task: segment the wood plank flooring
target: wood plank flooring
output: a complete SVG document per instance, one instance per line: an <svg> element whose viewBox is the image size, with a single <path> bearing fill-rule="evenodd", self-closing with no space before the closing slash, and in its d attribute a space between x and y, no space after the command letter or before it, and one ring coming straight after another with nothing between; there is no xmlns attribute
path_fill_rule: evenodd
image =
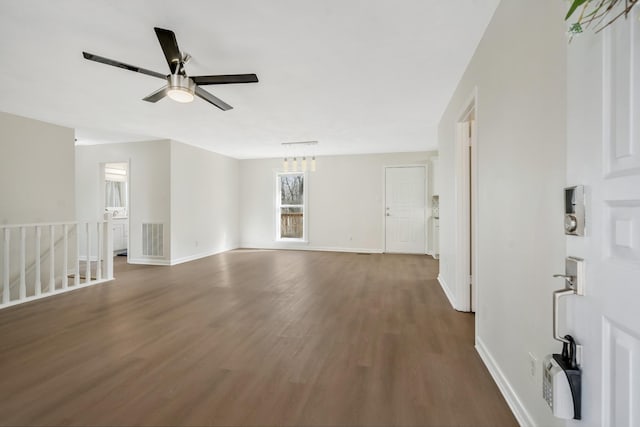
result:
<svg viewBox="0 0 640 427"><path fill-rule="evenodd" d="M452 311L436 280L438 262L424 256L282 251L237 250L172 267L125 265L123 257L116 258L116 281L0 311L0 425L328 425L513 426L518 425L473 347L473 315Z"/></svg>

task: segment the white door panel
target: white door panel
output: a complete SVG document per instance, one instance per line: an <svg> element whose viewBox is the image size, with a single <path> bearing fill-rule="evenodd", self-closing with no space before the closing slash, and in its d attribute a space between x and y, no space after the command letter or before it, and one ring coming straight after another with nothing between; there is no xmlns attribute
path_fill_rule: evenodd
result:
<svg viewBox="0 0 640 427"><path fill-rule="evenodd" d="M640 8L635 8L627 20L621 19L601 34L587 34L574 40L568 48L568 136L567 169L568 185L584 185L586 194L586 237L567 237L567 255L585 258L586 269L585 296L568 298L568 330L583 347L583 425L627 427L640 425L640 111L640 86L637 82L640 68Z"/></svg>
<svg viewBox="0 0 640 427"><path fill-rule="evenodd" d="M386 252L413 253L423 254L425 250L425 167L389 167L385 169L385 232Z"/></svg>

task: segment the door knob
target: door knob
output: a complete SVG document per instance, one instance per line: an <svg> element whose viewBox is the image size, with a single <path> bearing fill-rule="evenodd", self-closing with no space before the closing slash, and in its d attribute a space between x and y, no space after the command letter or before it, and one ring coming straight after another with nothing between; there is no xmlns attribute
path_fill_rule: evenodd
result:
<svg viewBox="0 0 640 427"><path fill-rule="evenodd" d="M575 290L578 295L584 295L585 286L584 285L584 259L573 257L567 257L565 260L565 274L554 274L553 278L563 278L566 282L566 287Z"/></svg>
<svg viewBox="0 0 640 427"><path fill-rule="evenodd" d="M390 216L390 212L389 214L387 211L386 216Z"/></svg>
<svg viewBox="0 0 640 427"><path fill-rule="evenodd" d="M556 278L562 278L566 280L572 288L575 286L575 281L576 277L572 275L560 274L554 274L553 277Z"/></svg>

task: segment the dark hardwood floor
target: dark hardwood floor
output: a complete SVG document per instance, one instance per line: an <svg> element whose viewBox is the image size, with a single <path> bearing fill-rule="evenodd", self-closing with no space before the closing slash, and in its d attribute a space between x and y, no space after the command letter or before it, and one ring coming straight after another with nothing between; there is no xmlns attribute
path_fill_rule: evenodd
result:
<svg viewBox="0 0 640 427"><path fill-rule="evenodd" d="M473 347L473 315L453 311L436 281L438 263L427 256L350 254L346 253L239 250L172 267L131 266L116 256L116 281L0 311L0 425L328 425L513 426L518 425Z"/></svg>

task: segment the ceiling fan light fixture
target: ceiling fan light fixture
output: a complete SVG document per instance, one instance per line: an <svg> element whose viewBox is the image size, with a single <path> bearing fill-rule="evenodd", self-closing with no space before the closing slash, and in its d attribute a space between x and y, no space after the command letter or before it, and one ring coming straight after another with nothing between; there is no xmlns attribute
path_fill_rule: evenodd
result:
<svg viewBox="0 0 640 427"><path fill-rule="evenodd" d="M181 88L171 88L167 91L167 95L172 99L177 102L184 103L188 103L193 101L194 97L193 93L189 92L188 90Z"/></svg>
<svg viewBox="0 0 640 427"><path fill-rule="evenodd" d="M168 76L168 86L167 95L176 102L187 103L194 101L194 93L195 83L188 77L178 74L173 74Z"/></svg>

